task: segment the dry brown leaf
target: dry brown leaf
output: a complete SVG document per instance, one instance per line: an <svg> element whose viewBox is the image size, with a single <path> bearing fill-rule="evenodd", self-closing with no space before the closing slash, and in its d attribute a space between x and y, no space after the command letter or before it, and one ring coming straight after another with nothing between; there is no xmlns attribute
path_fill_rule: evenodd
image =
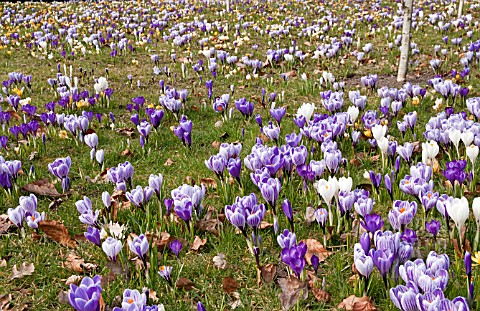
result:
<svg viewBox="0 0 480 311"><path fill-rule="evenodd" d="M176 284L176 288L181 289L190 290L194 288L194 283L190 280L187 278L183 277L179 277L179 278Z"/></svg>
<svg viewBox="0 0 480 311"><path fill-rule="evenodd" d="M67 229L63 224L56 221L39 221L38 228L42 231L51 239L63 245L73 249L77 248L77 242L71 238Z"/></svg>
<svg viewBox="0 0 480 311"><path fill-rule="evenodd" d="M127 157L132 157L134 154L134 152L127 147L125 150L120 153L120 156L126 157L129 156Z"/></svg>
<svg viewBox="0 0 480 311"><path fill-rule="evenodd" d="M260 229L267 229L274 226L273 225L273 224L266 221L262 221L260 225Z"/></svg>
<svg viewBox="0 0 480 311"><path fill-rule="evenodd" d="M199 236L195 236L194 242L193 243L190 249L194 251L198 251L200 248L206 244L207 240L206 238L204 239L200 238Z"/></svg>
<svg viewBox="0 0 480 311"><path fill-rule="evenodd" d="M236 291L240 286L236 280L231 277L225 277L222 282L222 286L224 291L228 294L230 294Z"/></svg>
<svg viewBox="0 0 480 311"><path fill-rule="evenodd" d="M315 214L315 209L309 204L306 209L305 219L308 225L309 224L310 224L316 220L315 217L314 212Z"/></svg>
<svg viewBox="0 0 480 311"><path fill-rule="evenodd" d="M190 185L194 186L196 183L196 181L192 178L194 177L192 177L188 175L188 176L185 177L185 182Z"/></svg>
<svg viewBox="0 0 480 311"><path fill-rule="evenodd" d="M78 285L81 281L83 277L78 275L72 275L66 280L65 285L70 286L72 284Z"/></svg>
<svg viewBox="0 0 480 311"><path fill-rule="evenodd" d="M175 163L174 162L171 158L168 158L164 164L164 166L170 166Z"/></svg>
<svg viewBox="0 0 480 311"><path fill-rule="evenodd" d="M212 148L213 147L218 150L220 147L221 143L219 141L216 141L212 142L211 146L212 144Z"/></svg>
<svg viewBox="0 0 480 311"><path fill-rule="evenodd" d="M12 295L10 294L4 294L0 295L0 310L8 310L10 303L12 299Z"/></svg>
<svg viewBox="0 0 480 311"><path fill-rule="evenodd" d="M0 267L6 267L7 265L7 261L4 259L0 259Z"/></svg>
<svg viewBox="0 0 480 311"><path fill-rule="evenodd" d="M70 253L64 263L64 267L73 271L81 273L82 272L91 272L97 269L98 265L91 263L85 263L85 260L81 257L73 253Z"/></svg>
<svg viewBox="0 0 480 311"><path fill-rule="evenodd" d="M19 267L21 268L17 268L17 265L14 265L12 269L12 273L9 278L10 280L18 278L21 278L25 276L32 275L35 270L34 264L32 263L21 263L23 264Z"/></svg>
<svg viewBox="0 0 480 311"><path fill-rule="evenodd" d="M58 302L61 304L69 304L69 291L60 291L59 295L58 296Z"/></svg>
<svg viewBox="0 0 480 311"><path fill-rule="evenodd" d="M202 178L201 180L201 184L205 185L205 187L215 189L217 188L217 183L214 179L210 178Z"/></svg>
<svg viewBox="0 0 480 311"><path fill-rule="evenodd" d="M14 227L10 220L9 219L8 215L4 214L3 214L1 215L0 216L0 235L8 233L10 230L14 228Z"/></svg>
<svg viewBox="0 0 480 311"><path fill-rule="evenodd" d="M315 288L313 288L311 289L314 296L319 302L323 302L325 303L329 302L330 298L330 294L327 292L321 289Z"/></svg>
<svg viewBox="0 0 480 311"><path fill-rule="evenodd" d="M275 278L277 271L277 266L273 264L267 264L261 267L261 274L263 281L267 284L271 283Z"/></svg>
<svg viewBox="0 0 480 311"><path fill-rule="evenodd" d="M338 306L338 308L347 310L362 311L373 311L377 310L368 296L358 297L354 296L356 295L351 295L343 300Z"/></svg>
<svg viewBox="0 0 480 311"><path fill-rule="evenodd" d="M219 269L223 270L226 268L227 262L225 258L225 255L221 253L219 253L219 254L213 257L214 266Z"/></svg>
<svg viewBox="0 0 480 311"><path fill-rule="evenodd" d="M10 114L11 118L18 120L20 120L23 118L15 111L11 110L7 112Z"/></svg>
<svg viewBox="0 0 480 311"><path fill-rule="evenodd" d="M307 283L300 280L294 277L288 278L282 278L278 279L278 283L282 289L282 293L278 295L282 306L283 310L288 310L295 305L299 298L301 293L303 294L303 299L306 299L308 296L308 288Z"/></svg>
<svg viewBox="0 0 480 311"><path fill-rule="evenodd" d="M195 228L199 231L197 232L203 232L207 231L215 235L215 236L219 236L219 228L222 224L222 222L216 218L206 219L208 217L204 217L206 218L198 220L195 224Z"/></svg>
<svg viewBox="0 0 480 311"><path fill-rule="evenodd" d="M122 268L122 264L119 262L113 262L109 261L106 263L106 267L115 275L119 275L126 276L129 274L128 266L126 265L125 264Z"/></svg>
<svg viewBox="0 0 480 311"><path fill-rule="evenodd" d="M136 129L132 128L120 128L122 129L117 129L116 132L120 134L124 135L128 137L133 137L137 133Z"/></svg>
<svg viewBox="0 0 480 311"><path fill-rule="evenodd" d="M55 187L50 181L48 178L43 178L45 179L36 180L22 187L22 191L33 193L40 196L57 197L59 197L64 196L57 191Z"/></svg>
<svg viewBox="0 0 480 311"><path fill-rule="evenodd" d="M307 240L302 240L307 246L307 252L305 256L306 260L308 264L311 264L311 256L315 254L318 258L320 263L321 262L322 262L332 254L332 252L327 251L321 243L314 239L305 239Z"/></svg>

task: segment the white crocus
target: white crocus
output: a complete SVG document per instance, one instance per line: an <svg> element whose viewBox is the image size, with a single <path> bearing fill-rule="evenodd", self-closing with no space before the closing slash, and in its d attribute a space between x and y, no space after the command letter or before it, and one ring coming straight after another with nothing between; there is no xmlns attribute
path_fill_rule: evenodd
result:
<svg viewBox="0 0 480 311"><path fill-rule="evenodd" d="M106 78L104 77L100 77L97 82L97 83L94 84L94 88L97 94L99 94L105 91L108 87L108 82Z"/></svg>
<svg viewBox="0 0 480 311"><path fill-rule="evenodd" d="M330 225L333 225L333 215L331 211L331 202L335 194L338 189L338 180L337 183L331 179L328 181L324 179L321 179L315 183L315 187L318 193L326 203L328 207L329 215L329 221Z"/></svg>
<svg viewBox="0 0 480 311"><path fill-rule="evenodd" d="M304 116L308 123L310 120L313 114L315 108L315 104L311 103L304 103L297 111L297 117L300 116Z"/></svg>
<svg viewBox="0 0 480 311"><path fill-rule="evenodd" d="M454 198L452 202L446 201L446 207L449 217L455 222L457 229L459 233L460 243L458 244L462 245L462 236L461 232L464 225L469 216L469 207L468 200L464 197L460 198Z"/></svg>
<svg viewBox="0 0 480 311"><path fill-rule="evenodd" d="M347 111L347 113L350 117L350 121L353 125L354 124L359 115L359 111L358 107L354 106L350 106Z"/></svg>
<svg viewBox="0 0 480 311"><path fill-rule="evenodd" d="M448 137L455 147L457 152L457 156L459 157L459 153L458 149L459 145L459 142L461 138L461 133L459 130L455 129L452 129L448 131Z"/></svg>
<svg viewBox="0 0 480 311"><path fill-rule="evenodd" d="M385 137L387 130L388 129L386 125L382 125L378 124L373 127L372 128L372 134L374 138L378 141L379 140L383 137Z"/></svg>
<svg viewBox="0 0 480 311"><path fill-rule="evenodd" d="M470 131L464 131L461 135L461 139L465 146L466 147L470 146L474 139L474 133Z"/></svg>
<svg viewBox="0 0 480 311"><path fill-rule="evenodd" d="M351 177L340 177L338 180L339 191L343 191L350 192L352 187L353 181Z"/></svg>
<svg viewBox="0 0 480 311"><path fill-rule="evenodd" d="M437 142L432 140L427 143L422 143L422 160L426 165L429 159L430 161L431 159L431 165L433 165L433 160L435 159L439 152L439 147Z"/></svg>
<svg viewBox="0 0 480 311"><path fill-rule="evenodd" d="M466 148L466 154L472 164L472 175L475 175L475 163L479 153L479 147L473 144Z"/></svg>
<svg viewBox="0 0 480 311"><path fill-rule="evenodd" d="M381 137L381 138L377 140L377 144L381 151L382 161L382 166L385 167L385 155L387 154L388 150L388 139L385 137Z"/></svg>
<svg viewBox="0 0 480 311"><path fill-rule="evenodd" d="M477 231L475 236L474 247L473 249L476 250L478 245L480 234L480 197L478 197L473 200L472 207L473 212L477 226Z"/></svg>

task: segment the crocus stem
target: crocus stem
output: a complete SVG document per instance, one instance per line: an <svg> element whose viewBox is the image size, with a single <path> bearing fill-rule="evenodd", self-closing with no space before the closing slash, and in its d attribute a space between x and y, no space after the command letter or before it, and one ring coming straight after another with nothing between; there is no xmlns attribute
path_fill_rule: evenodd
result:
<svg viewBox="0 0 480 311"><path fill-rule="evenodd" d="M473 249L473 251L477 251L478 244L480 236L480 227L477 227L477 231L475 237Z"/></svg>
<svg viewBox="0 0 480 311"><path fill-rule="evenodd" d="M246 236L246 241L250 252L252 255L256 255L254 253L252 241L247 237Z"/></svg>

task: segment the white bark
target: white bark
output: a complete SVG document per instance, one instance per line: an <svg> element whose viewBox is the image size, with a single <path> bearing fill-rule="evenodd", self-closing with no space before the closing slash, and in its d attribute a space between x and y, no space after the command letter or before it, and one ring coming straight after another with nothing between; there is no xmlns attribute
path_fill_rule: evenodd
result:
<svg viewBox="0 0 480 311"><path fill-rule="evenodd" d="M464 4L464 0L460 0L459 2L458 11L457 18L460 19L462 15L463 7Z"/></svg>
<svg viewBox="0 0 480 311"><path fill-rule="evenodd" d="M410 36L411 30L412 14L413 0L404 0L404 12L402 34L402 38L401 53L398 67L397 82L403 82L406 80L406 76L408 67L408 63L410 46Z"/></svg>

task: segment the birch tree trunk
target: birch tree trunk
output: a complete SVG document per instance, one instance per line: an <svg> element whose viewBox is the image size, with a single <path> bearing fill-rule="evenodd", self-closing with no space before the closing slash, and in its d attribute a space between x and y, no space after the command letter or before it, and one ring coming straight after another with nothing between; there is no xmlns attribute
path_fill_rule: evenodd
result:
<svg viewBox="0 0 480 311"><path fill-rule="evenodd" d="M403 82L406 80L406 76L408 67L408 63L410 46L410 36L411 30L412 14L413 0L404 0L404 14L403 21L402 36L401 53L398 67L397 80L399 82Z"/></svg>
<svg viewBox="0 0 480 311"><path fill-rule="evenodd" d="M462 15L463 7L464 4L464 0L460 0L459 2L458 11L457 18L460 19Z"/></svg>

